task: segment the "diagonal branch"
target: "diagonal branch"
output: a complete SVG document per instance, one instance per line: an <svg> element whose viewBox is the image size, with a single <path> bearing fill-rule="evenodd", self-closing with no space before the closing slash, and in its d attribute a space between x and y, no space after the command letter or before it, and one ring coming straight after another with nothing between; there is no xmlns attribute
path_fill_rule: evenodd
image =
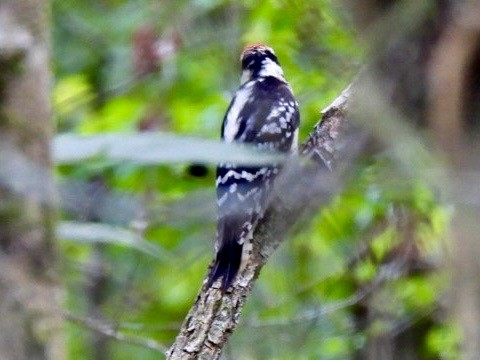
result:
<svg viewBox="0 0 480 360"><path fill-rule="evenodd" d="M352 89L349 85L335 101L322 112L322 117L306 141L300 146L299 153L304 157L318 161L314 164L310 161L306 164L299 164L298 158L285 166L283 172L276 181L275 197L254 232L252 254L235 280L229 292L223 294L219 288L206 288L206 278L194 304L187 315L175 341L167 353L167 359L218 359L225 344L237 326L242 309L262 268L274 251L285 238L286 234L297 221L311 213L334 192L341 182L340 171L330 171L342 160L351 156L356 147L355 142L347 140L352 129L346 116L347 105L351 102Z"/></svg>

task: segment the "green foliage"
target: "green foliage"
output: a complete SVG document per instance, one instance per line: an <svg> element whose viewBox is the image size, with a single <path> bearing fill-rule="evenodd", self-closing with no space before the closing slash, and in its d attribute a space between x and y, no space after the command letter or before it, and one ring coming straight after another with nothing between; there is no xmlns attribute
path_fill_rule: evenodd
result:
<svg viewBox="0 0 480 360"><path fill-rule="evenodd" d="M427 345L430 351L434 353L438 354L439 358L447 360L452 359L460 359L460 345L462 337L461 334L461 330L456 326L452 324L448 324L445 326L440 326L435 328L430 331L427 341Z"/></svg>
<svg viewBox="0 0 480 360"><path fill-rule="evenodd" d="M67 288L66 310L85 317L95 317L100 308L103 318L125 334L155 339L168 346L197 293L212 255L215 220L213 164L226 158L244 161L272 159L244 149L222 146L217 140L223 115L239 78L238 56L245 43L264 42L274 47L301 106L301 133L305 136L319 119L320 110L332 101L351 80L361 62L362 49L357 46L336 2L287 0L233 2L224 0L180 1L127 0L97 1L53 0L55 86L52 94L60 133L53 145L61 189L63 222L57 234L62 241L64 276ZM413 327L437 308L447 279L441 274L404 274L389 278L385 271L407 240L413 238L419 258L438 260L449 214L437 203L430 189L418 180L393 172L389 159L380 159L360 167L353 180L312 218L301 224L265 268L243 315L244 320L231 340L231 358L286 359L349 359L373 337L393 329L398 321ZM164 40L175 38L176 51L156 63L157 69L140 74L136 62L138 36L145 41L145 31ZM459 335L450 325L435 324L426 334L422 351L432 357L453 358ZM76 324L68 325L68 352L73 359L92 359L92 333ZM108 342L110 359L159 358L154 351L122 342ZM359 328L358 312L368 299L377 311L385 311L393 321L374 320L369 328ZM91 275L95 261L101 261L102 282ZM192 165L207 165L207 175L196 178ZM96 304L92 304L91 286L102 294ZM411 222L411 228L398 223L398 213Z"/></svg>

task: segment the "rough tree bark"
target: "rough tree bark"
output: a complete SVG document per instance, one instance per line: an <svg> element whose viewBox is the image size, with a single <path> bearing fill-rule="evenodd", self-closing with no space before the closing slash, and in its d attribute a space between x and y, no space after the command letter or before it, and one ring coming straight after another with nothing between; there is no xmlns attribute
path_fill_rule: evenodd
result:
<svg viewBox="0 0 480 360"><path fill-rule="evenodd" d="M2 360L43 359L64 359L61 313L61 294L57 270L55 248L53 240L54 201L51 171L50 142L53 129L50 110L49 33L48 27L49 5L47 0L1 0L0 5L0 302L0 356Z"/></svg>
<svg viewBox="0 0 480 360"><path fill-rule="evenodd" d="M303 157L318 160L313 163L298 164L298 159L287 164L276 183L275 196L264 217L257 226L254 232L253 249L252 254L234 282L230 291L224 294L215 285L209 289L206 285L206 278L195 302L187 316L175 341L167 353L167 359L218 359L225 344L237 325L241 311L260 271L274 251L283 240L294 223L317 208L321 202L339 186L338 172L331 173L328 169L334 166L339 156L346 160L354 151L355 143L360 144L358 133L356 140L344 146L352 128L347 120L346 112L351 94L350 86L327 108L323 111L322 121L317 124L310 136L300 149L300 153Z"/></svg>

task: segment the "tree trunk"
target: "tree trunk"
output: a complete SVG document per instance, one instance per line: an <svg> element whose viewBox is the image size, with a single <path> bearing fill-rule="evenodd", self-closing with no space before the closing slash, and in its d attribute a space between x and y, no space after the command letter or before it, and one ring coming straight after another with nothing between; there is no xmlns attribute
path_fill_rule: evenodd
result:
<svg viewBox="0 0 480 360"><path fill-rule="evenodd" d="M59 284L53 235L54 213L54 195L51 168L50 143L53 127L51 121L49 55L49 5L47 0L2 0L0 4L0 352L2 360L43 359L64 359L61 313L61 288Z"/></svg>

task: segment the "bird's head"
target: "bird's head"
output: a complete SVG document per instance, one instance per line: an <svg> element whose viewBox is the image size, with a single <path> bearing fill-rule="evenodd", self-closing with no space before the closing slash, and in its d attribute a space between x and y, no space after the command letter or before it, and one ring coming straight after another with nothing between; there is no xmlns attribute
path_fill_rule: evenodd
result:
<svg viewBox="0 0 480 360"><path fill-rule="evenodd" d="M242 75L241 82L242 84L252 79L259 77L273 76L283 81L285 81L282 68L281 67L273 49L265 44L257 43L245 47L240 57L242 68Z"/></svg>

